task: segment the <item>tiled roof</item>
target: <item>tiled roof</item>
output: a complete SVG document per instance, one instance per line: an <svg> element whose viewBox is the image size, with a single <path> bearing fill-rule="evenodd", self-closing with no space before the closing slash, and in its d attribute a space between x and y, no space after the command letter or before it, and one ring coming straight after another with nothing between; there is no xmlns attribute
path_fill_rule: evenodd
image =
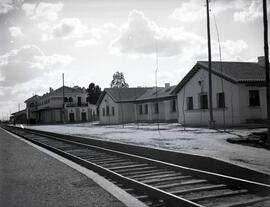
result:
<svg viewBox="0 0 270 207"><path fill-rule="evenodd" d="M234 83L240 83L247 82L245 83L256 82L263 82L265 78L265 68L259 64L254 62L225 62L213 61L212 64L212 73L216 75ZM180 82L175 88L172 92L174 94L178 92L197 72L200 68L202 68L206 70L208 70L208 61L198 61L182 80Z"/></svg>
<svg viewBox="0 0 270 207"><path fill-rule="evenodd" d="M132 88L105 88L99 99L97 103L97 107L100 104L106 93L115 101L113 102L133 102L151 100L158 98L159 99L166 98L175 97L174 93L173 96L171 93L174 89L177 86L173 86L166 88L162 87L158 87L156 91L156 87Z"/></svg>
<svg viewBox="0 0 270 207"><path fill-rule="evenodd" d="M265 68L257 63L253 62L223 62L216 61L212 62L212 69L216 71L224 74L238 82L249 81L257 81L264 80L265 78ZM206 61L198 61L198 64L202 65L208 69L208 62Z"/></svg>
<svg viewBox="0 0 270 207"><path fill-rule="evenodd" d="M172 86L170 87L163 87L153 88L148 90L141 96L137 99L137 101L148 100L160 98L164 98L176 96L171 94L171 93L174 89L177 86Z"/></svg>
<svg viewBox="0 0 270 207"><path fill-rule="evenodd" d="M148 90L152 88L145 88L141 87L143 88L107 88L103 90L107 93L108 93L115 102L125 102L134 101Z"/></svg>
<svg viewBox="0 0 270 207"><path fill-rule="evenodd" d="M40 96L36 95L33 96L24 101L25 103L29 101L34 100L40 98Z"/></svg>
<svg viewBox="0 0 270 207"><path fill-rule="evenodd" d="M64 86L64 92L67 93L76 93L74 92L81 93L86 93L81 89L77 88L73 88L66 86ZM63 87L61 87L47 94L50 95L48 94L53 95L62 95L63 93Z"/></svg>

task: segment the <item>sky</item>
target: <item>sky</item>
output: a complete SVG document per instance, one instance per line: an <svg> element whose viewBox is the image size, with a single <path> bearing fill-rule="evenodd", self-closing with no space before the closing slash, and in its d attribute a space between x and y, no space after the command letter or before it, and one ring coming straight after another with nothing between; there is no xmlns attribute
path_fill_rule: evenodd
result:
<svg viewBox="0 0 270 207"><path fill-rule="evenodd" d="M207 60L206 6L205 8L205 0L65 0L60 1L54 0L0 0L0 119L6 119L12 113L25 108L24 101L35 94L41 95L49 91L49 86L55 89L62 86L62 73L65 73L65 85L87 87L92 81L103 89L109 87L113 74L117 71L123 72L126 80L130 87L145 86L151 87L155 85L155 72L157 68L157 80L159 87L167 83L174 85L178 84L188 71L200 60ZM223 61L241 61L256 62L258 57L264 54L263 39L262 0L210 0L212 60L219 61L219 41L221 48L221 56Z"/></svg>

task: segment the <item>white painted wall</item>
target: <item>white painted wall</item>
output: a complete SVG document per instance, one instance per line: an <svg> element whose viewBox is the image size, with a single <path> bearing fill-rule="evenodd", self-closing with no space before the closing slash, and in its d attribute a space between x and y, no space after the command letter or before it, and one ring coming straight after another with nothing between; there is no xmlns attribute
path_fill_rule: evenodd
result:
<svg viewBox="0 0 270 207"><path fill-rule="evenodd" d="M158 102L159 106L159 114L154 113L154 106L156 102L138 103L136 105L135 116L135 120L137 120L141 122L154 122L158 120L162 122L172 121L177 120L177 112L172 112L171 109L171 101L173 100L168 100L164 101L160 101ZM148 114L145 114L145 107L146 103L148 106ZM142 105L143 112L144 113L140 114L140 108L139 110L140 105Z"/></svg>
<svg viewBox="0 0 270 207"><path fill-rule="evenodd" d="M120 119L121 115L119 106L120 104L114 102L111 97L107 94L106 93L101 103L100 102L99 111L100 124L116 124L120 123ZM108 116L106 113L106 106L109 106L110 110L110 114ZM114 107L114 117L112 114L112 107ZM103 108L105 111L105 115L103 115Z"/></svg>
<svg viewBox="0 0 270 207"><path fill-rule="evenodd" d="M207 92L208 98L208 106L209 108L208 79L208 72L202 69L200 69L189 81L179 92L177 95L178 109L178 117L179 123L191 125L204 126L208 125L209 117L209 109L199 109L199 93L203 92ZM223 110L225 115L225 125L234 125L240 123L239 100L239 86L223 79L223 83L225 95L225 110L217 108L217 93L222 92L222 85L221 78L213 74L212 76L213 92L213 109L214 119L217 125L223 125ZM186 98L191 96L193 97L193 102L194 110L187 110ZM199 85L199 81L201 81L202 85Z"/></svg>
<svg viewBox="0 0 270 207"><path fill-rule="evenodd" d="M266 119L267 115L266 108L266 88L264 87L248 86L248 87L244 85L239 85L239 90L241 98L239 99L240 109L240 119L241 123L245 123L246 121L246 119ZM260 102L260 106L249 106L249 90L258 90L259 92Z"/></svg>

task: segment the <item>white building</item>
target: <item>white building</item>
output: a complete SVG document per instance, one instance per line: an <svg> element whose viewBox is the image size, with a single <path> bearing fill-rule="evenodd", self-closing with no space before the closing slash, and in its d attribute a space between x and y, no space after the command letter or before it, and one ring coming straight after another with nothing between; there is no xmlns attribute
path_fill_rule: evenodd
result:
<svg viewBox="0 0 270 207"><path fill-rule="evenodd" d="M136 99L135 114L135 120L139 122L177 122L177 99L176 95L170 93L174 90L175 86L169 86L169 84L165 84L165 87L153 88L146 91L143 95Z"/></svg>
<svg viewBox="0 0 270 207"><path fill-rule="evenodd" d="M257 63L253 62L212 62L212 86L213 114L216 125L224 126L233 126L251 123L263 123L266 118L266 94L265 79L264 58L259 56ZM179 123L186 125L201 126L207 126L209 121L209 108L208 67L208 62L203 61L199 61L182 80L173 91L173 93L177 94L178 106L178 117Z"/></svg>
<svg viewBox="0 0 270 207"><path fill-rule="evenodd" d="M168 84L167 87L151 88L108 88L104 90L97 103L99 110L99 118L101 124L119 124L135 122L177 122L177 110L176 95L171 94L171 92L175 86L171 87Z"/></svg>
<svg viewBox="0 0 270 207"><path fill-rule="evenodd" d="M30 98L25 101L26 105L27 119L29 123L56 123L79 122L92 121L97 119L96 106L91 104L87 103L86 99L88 94L84 88L74 87L73 88L65 86L63 91L63 86L55 90L50 88L49 92L41 96L36 95Z"/></svg>
<svg viewBox="0 0 270 207"><path fill-rule="evenodd" d="M120 124L134 122L135 120L135 103L136 99L148 90L150 88L106 88L101 95L97 103L97 107L99 108L99 116L100 124Z"/></svg>

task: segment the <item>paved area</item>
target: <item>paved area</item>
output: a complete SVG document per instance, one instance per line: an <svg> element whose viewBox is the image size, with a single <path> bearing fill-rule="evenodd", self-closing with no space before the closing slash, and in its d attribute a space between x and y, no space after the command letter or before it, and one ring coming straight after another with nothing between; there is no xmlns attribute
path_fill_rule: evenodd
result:
<svg viewBox="0 0 270 207"><path fill-rule="evenodd" d="M7 207L55 207L82 207L86 206L93 207L113 207L121 207L125 205L118 200L86 176L57 160L8 134L0 128L0 206Z"/></svg>

